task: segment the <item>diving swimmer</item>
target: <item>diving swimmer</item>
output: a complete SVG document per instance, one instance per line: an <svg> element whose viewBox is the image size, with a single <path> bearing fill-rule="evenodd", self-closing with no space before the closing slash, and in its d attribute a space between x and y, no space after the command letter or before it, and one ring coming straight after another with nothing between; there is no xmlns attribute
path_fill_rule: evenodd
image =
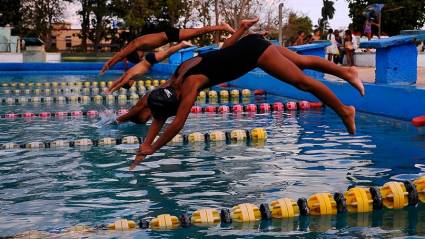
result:
<svg viewBox="0 0 425 239"><path fill-rule="evenodd" d="M322 83L304 74L301 69L308 68L318 70L341 77L357 89L361 95L364 95L364 88L356 69L338 66L323 59L310 56L301 56L282 47L272 44L259 34L252 34L242 37L251 26L257 22L259 18L251 20L243 20L239 29L229 38L224 43L222 49L194 57L182 63L175 71L169 80L158 88L148 93L125 115L117 119L119 123L128 120L138 123L144 123L153 115L153 120L144 142L140 147L135 159L130 168L134 167L147 156L154 153L176 136L183 127L199 92L203 89L222 83L237 79L255 68L259 67L267 73L284 82L311 93L331 108L339 115L350 134L354 134L356 130L355 123L355 108L351 106L346 106L337 98L333 92ZM166 120L172 116L176 116L156 141L153 141L164 125ZM125 84L130 79L121 79L121 84Z"/></svg>

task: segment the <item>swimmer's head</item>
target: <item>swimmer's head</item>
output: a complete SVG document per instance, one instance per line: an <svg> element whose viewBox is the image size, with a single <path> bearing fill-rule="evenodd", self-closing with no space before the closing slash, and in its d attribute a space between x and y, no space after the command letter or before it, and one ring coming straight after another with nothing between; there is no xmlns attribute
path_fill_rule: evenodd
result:
<svg viewBox="0 0 425 239"><path fill-rule="evenodd" d="M126 57L128 61L134 64L136 64L143 60L144 55L144 51L140 50L135 50Z"/></svg>
<svg viewBox="0 0 425 239"><path fill-rule="evenodd" d="M172 116L175 116L180 103L177 96L175 89L169 87L164 88L159 88L154 90L150 92L147 100L147 104L151 112L153 117L157 119L165 119Z"/></svg>
<svg viewBox="0 0 425 239"><path fill-rule="evenodd" d="M147 104L148 94L145 94L140 100L130 111L131 114L131 110L135 110L138 112L132 116L128 120L137 124L146 124L146 123L152 116L151 110L150 109ZM118 120L121 124L120 119L120 118L118 118Z"/></svg>

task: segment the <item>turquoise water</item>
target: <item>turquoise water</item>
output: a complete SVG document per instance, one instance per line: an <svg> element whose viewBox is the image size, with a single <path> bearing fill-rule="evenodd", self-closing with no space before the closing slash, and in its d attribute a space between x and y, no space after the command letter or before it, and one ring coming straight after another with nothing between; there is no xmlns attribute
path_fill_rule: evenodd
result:
<svg viewBox="0 0 425 239"><path fill-rule="evenodd" d="M93 226L110 223L120 218L135 220L165 213L176 215L205 207L228 208L240 203L250 202L257 205L283 197L297 198L307 197L316 192L344 192L349 185L380 185L392 180L413 179L425 173L425 135L405 122L364 114L357 114L358 133L354 136L348 135L339 119L330 109L288 113L227 115L207 114L191 115L183 131L188 132L216 130L247 129L262 127L267 129L269 137L264 145L248 145L244 143L228 145L222 143L177 145L167 146L150 157L133 171L127 169L136 151L118 146L77 149L12 150L0 152L0 236L14 235L27 230L56 231L78 224ZM108 237L177 238L193 238L226 236L230 238L276 237L385 238L408 236L425 236L425 204L401 210L385 210L363 215L352 214L335 217L314 217L289 220L274 220L270 223L240 224L161 231L145 231L139 230L115 233L103 231L83 236L90 238ZM148 127L130 124L100 128L96 127L97 119L82 118L59 119L22 119L12 120L0 119L0 143L11 142L49 141L54 139L99 138L110 136L117 137L128 135L144 136ZM27 104L14 106L0 105L0 113L32 111L55 111L120 109L129 105L63 104L37 105ZM0 82L19 81L80 81L93 80L95 75L40 75L25 75L0 76ZM249 99L253 103L266 101L270 102L288 100L280 97L269 96L265 99ZM108 75L106 79L112 79L118 75Z"/></svg>

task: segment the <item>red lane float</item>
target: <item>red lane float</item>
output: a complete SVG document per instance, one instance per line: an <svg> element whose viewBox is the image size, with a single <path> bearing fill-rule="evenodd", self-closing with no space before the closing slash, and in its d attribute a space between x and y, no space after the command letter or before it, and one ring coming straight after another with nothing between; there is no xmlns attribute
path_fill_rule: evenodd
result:
<svg viewBox="0 0 425 239"><path fill-rule="evenodd" d="M55 115L55 117L63 117L68 116L68 112L56 112Z"/></svg>
<svg viewBox="0 0 425 239"><path fill-rule="evenodd" d="M275 102L272 107L273 107L273 111L283 111L284 109L284 104L281 102Z"/></svg>
<svg viewBox="0 0 425 239"><path fill-rule="evenodd" d="M261 90L259 89L254 91L254 95L259 96L267 94L266 93L266 91L265 90Z"/></svg>
<svg viewBox="0 0 425 239"><path fill-rule="evenodd" d="M39 117L43 118L47 118L51 117L51 113L49 112L41 112L39 115Z"/></svg>
<svg viewBox="0 0 425 239"><path fill-rule="evenodd" d="M323 104L320 102L310 102L310 108L313 109L323 108Z"/></svg>
<svg viewBox="0 0 425 239"><path fill-rule="evenodd" d="M190 109L191 114L192 113L199 114L197 113L202 113L202 107L200 106L192 106L192 109Z"/></svg>
<svg viewBox="0 0 425 239"><path fill-rule="evenodd" d="M239 113L243 112L243 106L239 104L234 105L232 107L232 111L235 113Z"/></svg>
<svg viewBox="0 0 425 239"><path fill-rule="evenodd" d="M99 115L99 112L98 112L94 110L89 110L91 111L87 111L87 116L91 117L95 117Z"/></svg>
<svg viewBox="0 0 425 239"><path fill-rule="evenodd" d="M263 104L260 104L259 108L261 113L266 113L271 111L271 107L270 104L266 103L261 103Z"/></svg>
<svg viewBox="0 0 425 239"><path fill-rule="evenodd" d="M14 119L18 118L18 114L12 113L8 113L10 114L6 114L3 116L7 119Z"/></svg>
<svg viewBox="0 0 425 239"><path fill-rule="evenodd" d="M310 109L310 102L306 101L302 101L298 102L298 105L299 109L304 110Z"/></svg>
<svg viewBox="0 0 425 239"><path fill-rule="evenodd" d="M73 111L72 113L71 111L71 116L79 117L77 116L83 116L83 112L81 111Z"/></svg>
<svg viewBox="0 0 425 239"><path fill-rule="evenodd" d="M419 116L412 119L412 124L417 127L424 127L425 125L425 116Z"/></svg>
<svg viewBox="0 0 425 239"><path fill-rule="evenodd" d="M213 113L217 112L217 110L216 106L209 106L205 107L205 112L209 113Z"/></svg>
<svg viewBox="0 0 425 239"><path fill-rule="evenodd" d="M286 106L285 104L287 110L297 110L297 103L292 101L288 102L287 101Z"/></svg>
<svg viewBox="0 0 425 239"><path fill-rule="evenodd" d="M22 117L25 118L31 118L35 117L35 114L31 112L26 112L22 114Z"/></svg>
<svg viewBox="0 0 425 239"><path fill-rule="evenodd" d="M248 104L245 109L246 112L257 112L257 106L254 104Z"/></svg>
<svg viewBox="0 0 425 239"><path fill-rule="evenodd" d="M230 107L226 105L221 105L223 106L219 106L218 111L220 113L226 113L230 112Z"/></svg>

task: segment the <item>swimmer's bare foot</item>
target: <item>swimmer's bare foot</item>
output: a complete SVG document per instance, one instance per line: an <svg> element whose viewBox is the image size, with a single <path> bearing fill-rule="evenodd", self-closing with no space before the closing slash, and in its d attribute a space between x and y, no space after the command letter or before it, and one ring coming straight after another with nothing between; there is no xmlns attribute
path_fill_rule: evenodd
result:
<svg viewBox="0 0 425 239"><path fill-rule="evenodd" d="M247 19L241 20L240 25L241 28L248 29L252 26L259 21L259 17L258 16L252 19Z"/></svg>
<svg viewBox="0 0 425 239"><path fill-rule="evenodd" d="M341 117L346 127L348 132L351 134L355 134L356 130L355 119L356 110L355 107L351 106L344 106L344 113Z"/></svg>
<svg viewBox="0 0 425 239"><path fill-rule="evenodd" d="M348 68L348 76L347 80L352 86L358 90L361 96L364 96L365 94L365 89L363 84L359 77L356 67L353 66Z"/></svg>
<svg viewBox="0 0 425 239"><path fill-rule="evenodd" d="M232 34L236 32L235 31L229 24L223 22L223 23L220 24L220 25L223 29L223 31L226 31Z"/></svg>
<svg viewBox="0 0 425 239"><path fill-rule="evenodd" d="M180 45L184 48L191 47L193 46L193 44L187 41L183 41L178 44L182 44Z"/></svg>

